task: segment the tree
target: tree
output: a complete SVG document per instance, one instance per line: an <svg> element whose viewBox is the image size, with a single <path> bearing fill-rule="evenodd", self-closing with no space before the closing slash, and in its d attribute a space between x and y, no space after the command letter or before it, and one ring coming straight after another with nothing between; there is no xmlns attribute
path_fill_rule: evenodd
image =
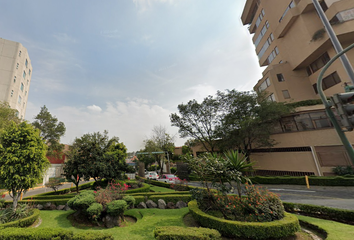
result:
<svg viewBox="0 0 354 240"><path fill-rule="evenodd" d="M76 138L73 143L68 154L68 160L64 169L66 178L72 179L77 186L81 178L88 180L93 177L96 182L104 178L110 181L113 179L123 179L123 173L128 170L128 166L125 161L127 154L125 144L117 142L120 140L117 137L109 138L107 130L102 134L99 132L84 135L80 138Z"/></svg>
<svg viewBox="0 0 354 240"><path fill-rule="evenodd" d="M174 141L174 137L167 133L166 128L160 125L161 126L154 126L151 138L144 141L145 143L145 147L143 151L144 152L165 152L169 155L169 159L171 159L175 148ZM163 170L165 155L163 154L154 154L155 159L158 164L160 168L160 174L162 174Z"/></svg>
<svg viewBox="0 0 354 240"><path fill-rule="evenodd" d="M191 100L186 104L182 104L178 105L179 114L175 113L171 114L170 118L172 125L179 128L180 137L184 138L186 137L190 137L196 140L201 144L202 144L206 151L211 152L216 152L217 148L217 141L218 137L216 134L216 130L220 122L219 118L220 114L220 104L216 99L211 96L207 96L200 104L195 100Z"/></svg>
<svg viewBox="0 0 354 240"><path fill-rule="evenodd" d="M13 109L11 109L9 104L6 102L0 102L0 130L2 130L3 129L13 121L13 122L18 123L20 122L20 120L17 116L17 110Z"/></svg>
<svg viewBox="0 0 354 240"><path fill-rule="evenodd" d="M50 181L46 183L45 186L51 188L56 192L63 183L60 180L60 178L52 178L48 180Z"/></svg>
<svg viewBox="0 0 354 240"><path fill-rule="evenodd" d="M34 127L40 130L40 134L43 139L44 139L48 146L48 155L51 156L59 157L61 155L64 148L64 144L60 144L60 137L64 136L66 129L66 128L63 122L58 122L58 119L54 116L52 116L45 105L41 108L40 113L34 118L36 119L32 124Z"/></svg>
<svg viewBox="0 0 354 240"><path fill-rule="evenodd" d="M34 187L38 180L42 178L49 164L46 154L47 147L39 135L39 131L33 128L33 126L25 122L18 124L11 122L4 130L0 137L0 182L2 182L2 186L9 191L9 195L13 198L13 209L16 209L19 197L20 197L21 193L25 192L30 188Z"/></svg>
<svg viewBox="0 0 354 240"><path fill-rule="evenodd" d="M220 124L217 130L218 141L219 145L222 150L237 149L250 161L250 156L253 148L266 147L271 147L277 143L270 137L274 128L275 123L280 120L281 116L291 113L291 108L284 104L268 100L266 93L244 92L239 92L235 90L229 90L225 92L217 92L217 98L223 111L220 117Z"/></svg>

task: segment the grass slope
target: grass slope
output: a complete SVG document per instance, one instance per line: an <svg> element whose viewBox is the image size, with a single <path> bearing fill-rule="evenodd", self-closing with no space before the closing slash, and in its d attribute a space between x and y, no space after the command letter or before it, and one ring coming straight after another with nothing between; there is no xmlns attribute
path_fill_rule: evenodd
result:
<svg viewBox="0 0 354 240"><path fill-rule="evenodd" d="M169 188L159 187L161 186L150 185L150 191L157 192L175 192L175 190Z"/></svg>
<svg viewBox="0 0 354 240"><path fill-rule="evenodd" d="M305 216L297 215L298 219L309 223L317 226L325 230L328 234L326 240L353 240L354 238L354 226L336 222L334 221L315 218Z"/></svg>
<svg viewBox="0 0 354 240"><path fill-rule="evenodd" d="M40 216L42 220L42 224L38 228L52 227L50 228L63 228L77 232L88 230L92 230L112 234L115 239L124 240L154 240L153 231L156 226L180 226L184 227L185 225L183 222L183 216L188 213L189 209L187 208L182 209L133 209L126 211L126 215L130 215L139 218L139 216L143 216L136 223L125 227L119 228L119 227L108 229L86 228L85 229L73 227L67 218L73 211L60 211L56 210L50 211L41 211Z"/></svg>

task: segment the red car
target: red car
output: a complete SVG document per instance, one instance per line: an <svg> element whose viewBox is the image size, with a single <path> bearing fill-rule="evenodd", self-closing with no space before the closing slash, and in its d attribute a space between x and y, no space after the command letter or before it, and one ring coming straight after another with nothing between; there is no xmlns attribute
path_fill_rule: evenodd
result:
<svg viewBox="0 0 354 240"><path fill-rule="evenodd" d="M172 174L164 174L160 176L157 180L158 181L169 183L174 183L172 184L179 183L181 181L178 177Z"/></svg>

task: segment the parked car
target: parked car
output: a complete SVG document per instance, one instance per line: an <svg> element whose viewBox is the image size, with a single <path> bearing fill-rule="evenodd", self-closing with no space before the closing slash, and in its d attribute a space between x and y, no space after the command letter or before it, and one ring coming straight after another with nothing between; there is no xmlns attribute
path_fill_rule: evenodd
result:
<svg viewBox="0 0 354 240"><path fill-rule="evenodd" d="M149 179L156 180L160 177L159 176L156 172L148 172L145 174L145 178Z"/></svg>
<svg viewBox="0 0 354 240"><path fill-rule="evenodd" d="M157 180L158 181L169 183L174 183L172 184L179 183L181 181L178 177L172 174L164 174L160 176Z"/></svg>

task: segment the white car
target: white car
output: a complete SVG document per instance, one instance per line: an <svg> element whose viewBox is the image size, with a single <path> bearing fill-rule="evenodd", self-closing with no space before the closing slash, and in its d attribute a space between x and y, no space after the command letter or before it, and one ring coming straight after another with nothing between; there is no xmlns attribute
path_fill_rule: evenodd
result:
<svg viewBox="0 0 354 240"><path fill-rule="evenodd" d="M145 174L145 178L149 179L156 180L160 177L159 176L156 172L148 172Z"/></svg>

